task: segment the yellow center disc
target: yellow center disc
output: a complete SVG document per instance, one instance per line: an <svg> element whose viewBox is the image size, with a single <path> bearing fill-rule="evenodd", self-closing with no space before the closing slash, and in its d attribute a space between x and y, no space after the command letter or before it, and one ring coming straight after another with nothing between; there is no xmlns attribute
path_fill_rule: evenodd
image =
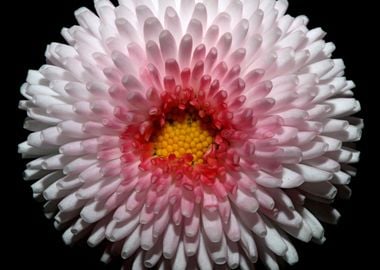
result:
<svg viewBox="0 0 380 270"><path fill-rule="evenodd" d="M189 117L181 122L166 123L154 142L155 155L161 157L167 157L171 154L175 154L176 157L181 157L186 154L192 154L194 164L203 163L203 156L209 148L213 141L213 138L208 131L202 128L198 120L193 120Z"/></svg>

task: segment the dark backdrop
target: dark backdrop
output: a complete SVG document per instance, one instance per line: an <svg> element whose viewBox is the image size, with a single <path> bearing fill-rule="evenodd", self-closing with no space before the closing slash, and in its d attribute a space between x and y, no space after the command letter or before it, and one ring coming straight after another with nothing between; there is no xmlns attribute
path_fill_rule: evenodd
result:
<svg viewBox="0 0 380 270"><path fill-rule="evenodd" d="M51 221L46 219L42 213L42 205L34 201L28 183L23 182L22 177L23 163L16 152L16 145L24 140L27 134L22 128L24 112L16 110L19 96L19 87L24 81L28 69L38 69L44 62L44 53L46 45L53 41L63 41L59 33L62 26L70 26L75 23L73 11L82 6L92 7L92 0L66 0L62 1L40 0L15 2L6 9L2 9L3 18L1 42L6 45L6 49L2 49L2 58L7 60L1 64L6 69L1 72L2 88L1 107L7 109L3 113L0 134L11 137L2 141L2 150L10 149L9 155L2 151L2 177L1 196L4 201L2 209L1 223L7 227L1 231L4 241L0 244L6 250L4 259L0 263L0 269L17 269L26 264L29 268L42 270L49 269L119 269L117 264L105 266L98 261L101 251L84 246L66 247L61 239L61 233L54 229ZM357 83L356 96L361 102L363 109L360 115L365 118L366 124L362 141L359 145L362 153L358 176L352 180L353 195L351 200L337 203L338 208L342 214L342 219L338 226L326 226L327 241L324 245L304 244L294 241L300 255L300 261L296 266L282 268L295 270L306 269L373 269L372 265L376 265L377 259L371 250L377 248L369 245L376 243L378 223L375 219L378 214L378 205L374 191L378 178L371 171L370 136L376 137L374 122L378 115L369 106L370 99L375 99L374 79L379 69L374 66L377 62L377 52L370 47L376 44L375 38L377 33L375 19L371 17L371 10L376 8L370 7L368 1L320 0L290 0L289 13L294 16L304 14L310 18L309 26L313 28L319 26L328 32L327 39L338 45L334 57L343 58L347 67L346 75ZM12 127L12 132L7 131Z"/></svg>

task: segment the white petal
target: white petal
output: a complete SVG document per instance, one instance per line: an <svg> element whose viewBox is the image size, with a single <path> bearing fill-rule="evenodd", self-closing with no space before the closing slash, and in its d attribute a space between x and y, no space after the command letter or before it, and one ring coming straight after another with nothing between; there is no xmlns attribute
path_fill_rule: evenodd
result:
<svg viewBox="0 0 380 270"><path fill-rule="evenodd" d="M238 218L234 213L235 212L231 212L230 218L228 222L223 224L223 225L224 232L230 241L236 242L240 240L240 228Z"/></svg>
<svg viewBox="0 0 380 270"><path fill-rule="evenodd" d="M300 189L309 193L316 196L328 199L334 199L337 193L337 190L334 185L333 185L329 182L325 181L323 182L305 182L300 188Z"/></svg>
<svg viewBox="0 0 380 270"><path fill-rule="evenodd" d="M205 233L210 241L214 243L217 243L221 241L223 232L222 226L222 222L219 214L218 211L211 211L203 207L202 212L202 220L203 228L205 231Z"/></svg>
<svg viewBox="0 0 380 270"><path fill-rule="evenodd" d="M309 166L302 164L292 164L294 165L289 165L288 168L293 170L301 175L302 175L306 182L321 182L331 180L333 176L331 173L322 170Z"/></svg>
<svg viewBox="0 0 380 270"><path fill-rule="evenodd" d="M135 229L126 240L124 243L123 248L121 254L123 259L127 259L129 257L139 248L140 240L140 234L141 226L137 226Z"/></svg>
<svg viewBox="0 0 380 270"><path fill-rule="evenodd" d="M236 269L239 265L240 257L239 251L237 243L227 240L227 262L228 266L232 269Z"/></svg>
<svg viewBox="0 0 380 270"><path fill-rule="evenodd" d="M161 241L157 241L153 248L149 249L145 254L144 259L144 266L148 268L151 268L155 266L161 258L162 254L162 243Z"/></svg>
<svg viewBox="0 0 380 270"><path fill-rule="evenodd" d="M257 260L257 255L258 257L255 241L252 234L243 226L245 225L241 225L240 227L241 233L241 238L240 243L242 247L243 247L246 254L249 258L252 263L256 262Z"/></svg>
<svg viewBox="0 0 380 270"><path fill-rule="evenodd" d="M224 234L223 233L220 242L216 243L217 242L210 242L206 236L204 239L205 243L211 259L213 260L216 265L222 265L226 263L227 261L227 245L226 238Z"/></svg>
<svg viewBox="0 0 380 270"><path fill-rule="evenodd" d="M257 200L251 195L249 195L245 193L239 189L237 189L236 195L229 195L231 199L237 206L246 211L251 213L255 213L257 210L259 206Z"/></svg>
<svg viewBox="0 0 380 270"><path fill-rule="evenodd" d="M181 227L180 226L176 226L173 222L169 222L168 226L164 234L163 243L163 255L166 259L170 259L174 257L177 251L178 243L179 243L180 231Z"/></svg>
<svg viewBox="0 0 380 270"><path fill-rule="evenodd" d="M198 250L199 246L200 236L198 232L195 237L188 237L186 234L184 237L184 242L185 252L187 257L190 257L196 254Z"/></svg>
<svg viewBox="0 0 380 270"><path fill-rule="evenodd" d="M331 106L331 110L329 114L330 117L339 117L348 115L353 114L359 111L360 109L360 103L356 100L352 98L334 98L336 99L332 99L325 101L325 104Z"/></svg>
<svg viewBox="0 0 380 270"><path fill-rule="evenodd" d="M208 254L204 240L203 234L200 234L200 243L198 252L197 257L198 265L201 270L211 270L213 269L213 265L208 255Z"/></svg>
<svg viewBox="0 0 380 270"><path fill-rule="evenodd" d="M276 255L281 256L285 254L287 250L287 246L282 239L282 238L277 231L270 223L269 221L266 222L267 228L267 233L265 237L264 238L266 244L269 249L273 251Z"/></svg>
<svg viewBox="0 0 380 270"><path fill-rule="evenodd" d="M180 242L177 249L176 255L173 262L173 269L185 270L187 265L187 260L186 255L184 249L184 245L182 241L180 241Z"/></svg>
<svg viewBox="0 0 380 270"><path fill-rule="evenodd" d="M315 216L309 211L305 208L300 208L301 211L300 212L302 215L305 221L309 226L312 232L314 238L318 239L322 239L324 236L324 230L322 226Z"/></svg>

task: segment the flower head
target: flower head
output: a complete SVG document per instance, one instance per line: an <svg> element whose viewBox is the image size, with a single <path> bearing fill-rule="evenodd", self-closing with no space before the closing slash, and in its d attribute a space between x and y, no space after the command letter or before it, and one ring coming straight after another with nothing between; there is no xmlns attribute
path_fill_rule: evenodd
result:
<svg viewBox="0 0 380 270"><path fill-rule="evenodd" d="M214 265L245 269L259 258L271 269L278 269L277 260L279 256L292 265L299 258L288 236L307 242L312 239L321 243L325 240L323 227L318 220L336 224L340 214L330 205L336 197L349 197L350 191L347 185L355 171L349 164L358 161L359 153L344 143L360 140L362 120L350 116L360 110L359 102L352 97L354 83L345 79L342 59L331 59L335 46L323 40L325 33L319 28L308 30L305 16L294 18L286 14L287 0L215 0L211 1L179 0L120 0L117 8L109 0L95 0L96 15L84 7L74 12L79 25L63 29L62 34L68 44L51 43L46 50L47 63L37 71L31 70L20 92L27 98L19 104L29 114L24 127L32 132L18 150L26 158L33 158L25 171L25 180L37 180L32 186L35 196L46 198L45 210L47 217L54 217L56 228L65 228L64 241L69 244L85 237L91 247L106 241L107 248L102 259L107 262L111 255L121 255L125 259L133 256L133 269L157 266L185 269L189 265L211 270Z"/></svg>

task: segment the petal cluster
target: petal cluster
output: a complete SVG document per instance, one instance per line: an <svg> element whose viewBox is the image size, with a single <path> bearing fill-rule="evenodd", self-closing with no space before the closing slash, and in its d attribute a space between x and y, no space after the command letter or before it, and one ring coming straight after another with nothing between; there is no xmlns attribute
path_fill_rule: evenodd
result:
<svg viewBox="0 0 380 270"><path fill-rule="evenodd" d="M30 70L21 91L25 99L20 102L20 108L28 112L24 127L32 132L25 142L19 145L19 152L26 158L33 159L28 164L23 178L32 181L33 196L47 200L43 208L47 217L52 218L57 229L64 229L63 240L69 244L85 238L91 247L105 242L107 247L101 260L107 262L114 256L133 259L124 265L126 269L144 269L158 266L162 269L213 269L217 264L232 269L249 269L260 258L269 269L279 269L277 261L280 257L291 265L299 258L289 238L322 243L326 240L321 222L336 223L340 215L331 204L336 198L349 198L351 191L347 185L356 172L351 165L359 160L359 153L352 144L361 137L362 119L351 116L360 110L360 104L353 96L354 83L344 77L344 65L342 59L332 59L335 44L324 41L325 34L320 28L308 29L305 15L294 18L286 14L287 0L120 0L117 7L107 0L95 0L96 15L85 7L74 12L79 25L63 29L62 34L68 44L52 43L46 49L47 64L36 70ZM178 125L185 129L164 138L162 133ZM186 121L197 123L196 131L186 127ZM188 144L188 148L174 145L178 142ZM181 136L175 141L171 136Z"/></svg>

